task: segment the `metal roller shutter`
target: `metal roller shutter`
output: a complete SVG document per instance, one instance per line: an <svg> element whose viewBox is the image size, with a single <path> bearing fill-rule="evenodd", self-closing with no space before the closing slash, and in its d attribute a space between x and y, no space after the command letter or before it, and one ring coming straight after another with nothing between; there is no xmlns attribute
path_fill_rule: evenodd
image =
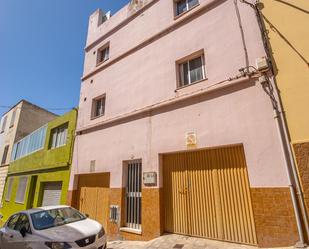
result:
<svg viewBox="0 0 309 249"><path fill-rule="evenodd" d="M49 183L45 183L43 189L43 195L42 206L60 205L61 192L62 188L62 182L47 182Z"/></svg>

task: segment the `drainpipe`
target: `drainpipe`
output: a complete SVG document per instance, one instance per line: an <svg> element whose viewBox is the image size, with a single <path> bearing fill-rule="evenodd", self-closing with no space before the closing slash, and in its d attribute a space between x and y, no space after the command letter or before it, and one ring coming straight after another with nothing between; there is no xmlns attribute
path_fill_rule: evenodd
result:
<svg viewBox="0 0 309 249"><path fill-rule="evenodd" d="M263 87L266 92L270 97L272 101L274 113L274 117L276 121L277 128L279 135L283 152L285 157L286 167L287 172L289 181L289 187L290 191L295 214L300 241L294 246L302 249L306 247L303 228L301 221L302 216L307 236L309 236L308 216L307 218L305 205L302 193L301 186L298 176L297 170L291 146L289 142L289 137L287 131L287 125L283 116L283 113L278 109L283 110L282 104L280 100L279 93L274 79L275 88L272 90L271 83L265 73L261 83ZM239 1L248 5L254 9L256 15L262 38L265 51L270 62L271 54L266 35L266 31L264 27L262 17L259 9L257 5L258 1L254 4L250 3L245 0L241 0ZM294 187L292 183L293 182L295 183L297 192L298 198L297 198ZM273 65L271 63L271 69L273 76L274 74ZM300 206L301 210L299 210L298 201ZM275 92L276 98L274 95Z"/></svg>
<svg viewBox="0 0 309 249"><path fill-rule="evenodd" d="M298 248L304 248L307 246L305 242L304 235L304 233L301 221L301 212L299 209L297 198L293 184L292 185L293 179L297 186L297 181L295 178L297 178L297 172L295 171L295 167L291 164L293 160L293 158L291 158L290 149L288 145L286 144L289 144L286 139L285 129L284 124L284 122L282 122L282 112L281 112L274 108L273 110L274 112L274 119L275 119L278 132L280 138L281 146L285 159L286 170L287 172L289 184L288 187L289 187L293 205L296 220L299 238L299 242L296 243L295 247ZM289 160L290 162L291 168L289 165ZM292 169L292 173L291 171L290 169Z"/></svg>

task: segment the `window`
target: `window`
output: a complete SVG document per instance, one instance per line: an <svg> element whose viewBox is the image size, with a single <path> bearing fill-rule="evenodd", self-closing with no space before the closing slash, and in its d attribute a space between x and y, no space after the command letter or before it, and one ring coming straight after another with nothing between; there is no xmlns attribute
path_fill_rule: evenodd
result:
<svg viewBox="0 0 309 249"><path fill-rule="evenodd" d="M12 114L12 116L10 122L10 127L13 127L15 122L16 114L16 109L15 109Z"/></svg>
<svg viewBox="0 0 309 249"><path fill-rule="evenodd" d="M5 165L6 163L8 153L9 147L9 145L8 145L6 146L5 146L2 158L1 165Z"/></svg>
<svg viewBox="0 0 309 249"><path fill-rule="evenodd" d="M6 125L7 121L7 116L5 116L2 121L2 125L1 128L0 133L3 133L5 130Z"/></svg>
<svg viewBox="0 0 309 249"><path fill-rule="evenodd" d="M68 125L67 123L63 125L56 128L52 129L51 133L51 137L50 148L55 148L63 146L66 144L67 136Z"/></svg>
<svg viewBox="0 0 309 249"><path fill-rule="evenodd" d="M77 222L86 219L86 217L78 211L70 207L63 207L65 208L60 208L48 210L44 210L34 213L31 214L31 218L33 225L33 227L37 230L42 230L54 227L65 225L71 223Z"/></svg>
<svg viewBox="0 0 309 249"><path fill-rule="evenodd" d="M16 224L20 216L20 214L16 214L12 216L9 220L7 224L7 227L12 230L14 230Z"/></svg>
<svg viewBox="0 0 309 249"><path fill-rule="evenodd" d="M200 3L199 2L198 0L180 0L175 3L176 7L176 16L177 16L189 10Z"/></svg>
<svg viewBox="0 0 309 249"><path fill-rule="evenodd" d="M15 178L11 177L7 179L7 189L5 199L6 201L10 201L12 189L14 179Z"/></svg>
<svg viewBox="0 0 309 249"><path fill-rule="evenodd" d="M130 228L135 229L141 230L141 201L142 195L141 191L142 183L142 165L141 161L130 161L128 164L127 168L126 201L126 226Z"/></svg>
<svg viewBox="0 0 309 249"><path fill-rule="evenodd" d="M105 114L105 102L106 98L105 95L94 99L93 98L92 111L92 118L94 118L102 116Z"/></svg>
<svg viewBox="0 0 309 249"><path fill-rule="evenodd" d="M18 187L15 200L16 203L20 203L23 204L24 202L25 196L28 180L28 176L24 176L26 177L20 177L19 180Z"/></svg>
<svg viewBox="0 0 309 249"><path fill-rule="evenodd" d="M30 224L29 220L27 216L28 215L22 214L20 214L19 218L14 228L14 230L19 231L24 227L26 229L27 233L31 233Z"/></svg>
<svg viewBox="0 0 309 249"><path fill-rule="evenodd" d="M98 50L97 57L97 64L99 64L109 59L109 45L106 45L104 46Z"/></svg>
<svg viewBox="0 0 309 249"><path fill-rule="evenodd" d="M43 126L16 143L15 143L13 147L11 161L13 161L32 153L43 148L44 146L46 134L47 126Z"/></svg>
<svg viewBox="0 0 309 249"><path fill-rule="evenodd" d="M191 84L201 80L205 79L204 59L203 55L201 56L202 55L199 56L185 61L178 64L179 78L179 87Z"/></svg>

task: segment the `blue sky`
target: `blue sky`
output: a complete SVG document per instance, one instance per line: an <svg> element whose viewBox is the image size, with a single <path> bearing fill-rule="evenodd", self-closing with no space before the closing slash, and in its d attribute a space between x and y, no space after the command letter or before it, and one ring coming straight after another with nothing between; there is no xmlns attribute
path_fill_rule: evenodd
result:
<svg viewBox="0 0 309 249"><path fill-rule="evenodd" d="M0 0L0 106L12 106L21 99L25 99L44 108L70 108L78 105L81 75L82 75L84 56L83 50L85 45L89 15L99 8L106 11L110 10L114 13L126 4L129 0ZM0 108L0 116L8 109ZM53 111L60 114L66 111Z"/></svg>

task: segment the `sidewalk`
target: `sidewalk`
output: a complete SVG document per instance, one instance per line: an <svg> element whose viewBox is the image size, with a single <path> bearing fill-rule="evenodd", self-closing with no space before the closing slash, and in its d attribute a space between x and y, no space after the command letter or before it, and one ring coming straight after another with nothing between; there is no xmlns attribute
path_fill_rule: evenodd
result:
<svg viewBox="0 0 309 249"><path fill-rule="evenodd" d="M218 241L199 238L185 236L181 235L171 234L166 234L156 239L149 241L145 242L135 241L113 241L108 243L108 249L190 249L218 249L222 248L227 249L256 249L259 247L250 246ZM288 247L289 249L294 247Z"/></svg>

